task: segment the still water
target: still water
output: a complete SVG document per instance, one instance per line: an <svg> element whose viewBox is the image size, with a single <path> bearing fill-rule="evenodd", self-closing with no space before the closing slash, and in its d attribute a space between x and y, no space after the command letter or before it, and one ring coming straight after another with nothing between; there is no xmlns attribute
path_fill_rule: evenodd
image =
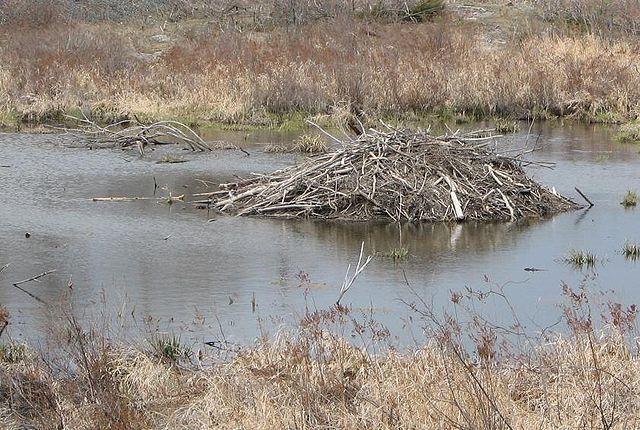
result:
<svg viewBox="0 0 640 430"><path fill-rule="evenodd" d="M133 152L72 148L80 142L58 135L2 134L0 140L0 265L11 264L0 275L0 303L12 313L10 333L13 338L35 337L52 321L46 306L13 287L13 283L52 269L52 274L21 286L51 304L70 294L80 318L95 319L107 309L150 321L163 330L186 329L193 341L224 337L235 342L250 342L265 328L272 332L282 325L296 320L305 308L326 307L335 301L348 264L356 262L362 241L368 253L404 247L410 252L406 259L375 258L343 300L357 309L372 311L399 339L410 336L404 326L410 311L402 301L413 301L416 294L443 311L449 311L451 292L501 284L522 320L534 327L552 324L560 316L561 281L576 286L588 275L590 288L606 292L607 296L627 304L639 301L640 264L625 260L620 252L625 240L640 242L640 208L626 210L619 204L626 189L640 190L640 157L637 146L614 143L614 129L596 126L534 126L527 141L536 140L541 149L529 157L557 163L553 170L533 167L528 170L536 179L581 202L574 189L576 185L596 203L592 209L562 214L546 220L502 224L404 225L377 223L354 224L229 217L206 212L183 202L170 205L160 201L93 202L93 196L142 196L155 197L185 194L185 199L252 172L266 172L295 163L297 155L263 153L264 144L289 140L294 136L275 133L221 133L209 137L239 142L251 155L229 150L195 154L164 147L142 158ZM572 248L590 250L601 259L593 273L573 269L560 260ZM182 156L189 162L177 164L156 164L168 152ZM507 138L501 145L524 145L526 132ZM502 305L487 309L489 317L500 319L506 311ZM529 267L544 269L533 272L523 270Z"/></svg>

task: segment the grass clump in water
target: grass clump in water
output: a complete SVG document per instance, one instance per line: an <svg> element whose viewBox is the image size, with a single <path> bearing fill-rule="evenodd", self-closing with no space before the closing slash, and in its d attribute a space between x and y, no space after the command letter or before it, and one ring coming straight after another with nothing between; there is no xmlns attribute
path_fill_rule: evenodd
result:
<svg viewBox="0 0 640 430"><path fill-rule="evenodd" d="M640 259L640 245L627 241L624 245L622 251L625 258L631 260L635 260L633 261Z"/></svg>
<svg viewBox="0 0 640 430"><path fill-rule="evenodd" d="M624 196L622 201L621 204L625 207L634 207L637 205L638 201L638 195L635 191L631 190L628 190Z"/></svg>
<svg viewBox="0 0 640 430"><path fill-rule="evenodd" d="M330 148L320 135L304 134L294 141L293 149L298 152L307 153L326 153Z"/></svg>
<svg viewBox="0 0 640 430"><path fill-rule="evenodd" d="M518 122L502 118L499 118L494 121L495 127L496 132L503 134L509 134L518 132L520 130L520 126Z"/></svg>
<svg viewBox="0 0 640 430"><path fill-rule="evenodd" d="M384 252L379 251L374 254L379 257L390 258L394 260L402 260L407 258L409 254L408 249L403 247L396 247Z"/></svg>
<svg viewBox="0 0 640 430"><path fill-rule="evenodd" d="M640 123L636 122L632 123L629 123L621 126L616 136L616 140L621 143L640 143Z"/></svg>
<svg viewBox="0 0 640 430"><path fill-rule="evenodd" d="M158 162L157 160L157 164L171 164L184 163L188 161L189 160L184 159L183 157L170 154L165 154Z"/></svg>
<svg viewBox="0 0 640 430"><path fill-rule="evenodd" d="M290 148L284 145L278 144L270 144L266 146L265 146L263 151L266 153L285 153L292 152Z"/></svg>
<svg viewBox="0 0 640 430"><path fill-rule="evenodd" d="M564 262L576 268L580 269L584 267L590 268L595 266L597 262L597 256L589 251L579 250L574 249L569 252L564 258Z"/></svg>

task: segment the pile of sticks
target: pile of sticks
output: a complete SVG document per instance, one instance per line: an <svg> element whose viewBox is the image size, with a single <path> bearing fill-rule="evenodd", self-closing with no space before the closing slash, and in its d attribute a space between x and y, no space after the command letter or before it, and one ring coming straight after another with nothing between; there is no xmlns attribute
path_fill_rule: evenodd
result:
<svg viewBox="0 0 640 430"><path fill-rule="evenodd" d="M301 164L264 175L256 175L240 182L220 185L220 190L210 194L209 206L223 212L246 215L355 220L359 221L379 219L398 221L414 221L513 220L530 217L539 217L580 207L576 203L541 186L526 175L523 168L527 163L520 158L521 154L514 156L500 155L490 146L494 136L487 136L486 131L435 137L425 132L414 133L390 128L387 132L370 130L353 141L344 143L341 149L309 159Z"/></svg>
<svg viewBox="0 0 640 430"><path fill-rule="evenodd" d="M175 144L182 145L193 151L211 151L210 147L199 135L186 125L176 121L163 121L147 124L141 122L137 120L124 120L102 127L84 115L80 117L67 116L70 119L76 121L79 125L75 128L53 127L67 133L79 136L92 148L135 148L143 155L145 147L156 145L164 145Z"/></svg>

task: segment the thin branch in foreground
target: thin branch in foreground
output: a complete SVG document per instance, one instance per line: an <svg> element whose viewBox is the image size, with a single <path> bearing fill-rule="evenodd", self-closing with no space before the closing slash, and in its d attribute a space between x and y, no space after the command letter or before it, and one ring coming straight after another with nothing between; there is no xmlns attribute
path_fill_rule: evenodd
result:
<svg viewBox="0 0 640 430"><path fill-rule="evenodd" d="M353 285L355 281L360 274L372 260L372 256L367 256L367 257L364 263L362 263L363 254L364 250L364 242L362 242L358 262L355 269L354 273L350 276L351 263L348 265L344 280L341 287L339 295L335 305L340 305L340 301L347 292Z"/></svg>

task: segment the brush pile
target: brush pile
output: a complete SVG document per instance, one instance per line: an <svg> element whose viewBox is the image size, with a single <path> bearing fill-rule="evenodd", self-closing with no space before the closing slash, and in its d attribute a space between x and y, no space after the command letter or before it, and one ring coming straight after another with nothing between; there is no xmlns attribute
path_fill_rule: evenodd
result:
<svg viewBox="0 0 640 430"><path fill-rule="evenodd" d="M479 221L512 220L531 217L540 217L577 208L577 204L541 186L526 175L522 167L527 163L516 156L500 155L490 148L492 137L483 132L435 137L423 132L418 133L391 129L387 132L371 130L336 151L314 157L301 164L239 182L221 185L220 190L212 194L208 205L220 211L240 215L250 215L353 220L360 221L382 219L397 221L428 221L433 222L470 220Z"/></svg>
<svg viewBox="0 0 640 430"><path fill-rule="evenodd" d="M208 151L212 149L196 132L186 125L176 121L162 121L148 124L135 120L126 119L106 126L100 126L83 114L82 118L67 115L68 119L76 122L80 125L76 128L56 127L50 127L81 138L87 142L86 146L93 148L119 148L123 149L136 148L142 155L146 147L158 145L181 145L193 151Z"/></svg>

